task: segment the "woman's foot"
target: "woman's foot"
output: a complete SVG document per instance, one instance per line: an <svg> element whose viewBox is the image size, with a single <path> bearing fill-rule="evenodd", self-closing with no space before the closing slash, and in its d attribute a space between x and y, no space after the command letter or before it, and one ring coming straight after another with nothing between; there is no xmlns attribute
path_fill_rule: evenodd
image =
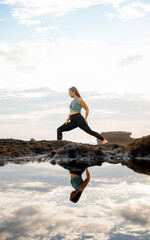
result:
<svg viewBox="0 0 150 240"><path fill-rule="evenodd" d="M108 142L105 138L102 142L102 144L107 144Z"/></svg>

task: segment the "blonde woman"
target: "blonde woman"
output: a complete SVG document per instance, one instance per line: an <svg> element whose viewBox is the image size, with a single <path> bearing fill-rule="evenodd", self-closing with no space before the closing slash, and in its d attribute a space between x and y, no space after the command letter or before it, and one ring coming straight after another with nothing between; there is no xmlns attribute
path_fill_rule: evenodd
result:
<svg viewBox="0 0 150 240"><path fill-rule="evenodd" d="M69 94L71 98L74 98L70 104L70 111L69 115L67 119L61 126L57 128L57 140L62 140L62 132L71 130L78 127L80 128L89 134L93 136L94 136L102 141L102 145L103 144L109 143L108 142L102 135L97 132L92 130L88 125L87 118L89 113L89 109L88 107L80 95L80 94L77 88L76 87L72 87L70 88L69 89ZM85 119L81 114L81 110L82 106L85 110ZM71 120L70 121L70 122L67 121Z"/></svg>

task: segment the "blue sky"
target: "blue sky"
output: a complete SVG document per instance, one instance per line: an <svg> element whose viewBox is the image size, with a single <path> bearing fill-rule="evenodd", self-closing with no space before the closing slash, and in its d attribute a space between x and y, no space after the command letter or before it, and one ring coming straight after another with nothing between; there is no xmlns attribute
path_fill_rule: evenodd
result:
<svg viewBox="0 0 150 240"><path fill-rule="evenodd" d="M37 1L29 0L25 1L19 0L0 0L0 74L3 76L0 87L1 93L1 117L0 115L2 137L16 137L25 139L29 137L28 130L32 138L56 139L56 134L54 129L65 121L68 115L69 111L68 107L71 99L68 95L68 88L72 86L76 86L90 108L89 123L91 127L98 131L123 130L132 132L134 137L138 137L149 134L149 119L150 113L147 107L150 100L149 76L150 48L150 34L149 30L150 16L150 5L149 1L107 0L67 0ZM72 133L72 140L78 140L79 132L81 140L86 142L95 141L93 137L76 129ZM54 109L48 108L51 102L41 100L52 94L54 97ZM24 101L28 101L32 107L28 108L24 111L19 111L18 104L18 97L20 102L20 108L24 106ZM52 119L45 127L43 120L39 118ZM57 103L59 93L63 98L63 107L61 102ZM40 104L39 109L33 104L36 99ZM121 109L124 109L125 113L124 121L122 118ZM59 114L57 121L52 114ZM115 106L116 98L120 99L119 103ZM113 102L113 106L106 103ZM7 101L11 104L6 107ZM90 99L95 98L96 103ZM38 120L37 127L34 126ZM2 104L5 98L5 105ZM125 109L123 103L125 99L125 104ZM69 138L66 133L65 138ZM38 117L35 121L34 116ZM27 117L28 121L24 122ZM131 106L135 106L134 110ZM57 111L53 110L57 107ZM19 133L16 129L20 129Z"/></svg>
<svg viewBox="0 0 150 240"><path fill-rule="evenodd" d="M57 17L53 16L51 13L43 14L44 15L26 19L32 19L32 21L38 20L41 23L37 24L30 25L30 27L26 24L21 24L22 17L18 18L13 16L14 10L19 8L18 4L0 4L0 12L1 20L0 24L1 36L1 40L17 42L27 40L49 40L42 35L37 34L36 27L38 26L42 28L53 25L57 26L56 30L51 32L51 34L49 30L49 35L53 38L67 37L72 38L80 38L84 37L90 39L95 39L101 37L107 41L116 44L126 42L131 38L132 39L141 38L141 35L147 37L147 33L150 20L150 16L149 11L145 12L139 7L133 9L139 9L139 17L134 17L128 20L120 19L117 17L111 18L106 15L109 13L116 14L116 10L114 8L111 4L99 4L85 8L79 8L67 13ZM132 1L125 1L125 3L120 6L125 6ZM140 2L144 4L149 6L148 1L142 1ZM141 12L145 15L140 17L140 13ZM23 10L23 4L21 4L22 8ZM133 1L138 3L139 1Z"/></svg>

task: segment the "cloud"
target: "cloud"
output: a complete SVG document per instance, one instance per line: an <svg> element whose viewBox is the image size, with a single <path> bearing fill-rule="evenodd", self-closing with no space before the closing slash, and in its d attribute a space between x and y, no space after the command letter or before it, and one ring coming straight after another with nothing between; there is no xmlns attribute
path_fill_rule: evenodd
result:
<svg viewBox="0 0 150 240"><path fill-rule="evenodd" d="M24 206L17 209L13 211L9 217L5 220L4 220L3 224L0 229L2 240L6 239L5 236L9 237L14 236L12 237L18 239L18 236L22 236L22 239L25 239L26 235L31 237L34 239L37 235L45 236L45 239L51 238L60 235L60 236L65 236L65 239L70 239L71 236L73 240L80 235L87 235L94 236L93 240L98 236L105 237L102 239L108 239L106 232L110 228L106 224L101 222L99 218L95 223L94 218L84 219L86 218L79 217L79 211L76 211L76 216L74 215L75 211L72 211L66 207L57 207L53 206L53 211L47 205L47 213L44 204L42 209L38 203L33 206ZM80 218L80 226L75 222ZM70 221L71 219L71 215L74 216L74 221ZM92 224L90 220L93 220ZM68 227L69 224L69 229Z"/></svg>
<svg viewBox="0 0 150 240"><path fill-rule="evenodd" d="M141 225L142 226L149 225L150 221L150 213L149 206L145 204L141 203L137 203L136 205L131 203L130 206L128 205L120 207L116 209L113 209L113 212L119 216L120 216L126 221L131 222L136 225L137 224Z"/></svg>
<svg viewBox="0 0 150 240"><path fill-rule="evenodd" d="M70 98L64 91L60 93L49 88L44 87L42 88L34 88L22 90L4 89L0 89L0 104L1 114L0 118L1 128L1 132L6 136L8 129L11 128L11 132L15 138L18 137L17 133L21 133L23 139L25 136L36 138L41 135L41 138L45 138L50 134L52 139L56 139L56 128L64 119L68 115ZM90 109L89 122L91 127L98 131L104 131L105 127L103 126L107 126L107 131L112 130L127 130L135 134L144 134L144 129L146 134L149 123L149 99L146 99L144 93L137 96L137 94L122 94L103 93L100 91L83 91L82 96ZM91 138L83 131L77 129L70 134L78 139L78 135L80 131L80 140L82 135L88 142L87 137ZM82 115L84 115L84 111L82 108ZM63 135L67 137L67 134Z"/></svg>
<svg viewBox="0 0 150 240"><path fill-rule="evenodd" d="M63 111L67 113L68 111L69 100L66 100L69 98L64 91L64 93L59 93L48 88L32 88L34 89L22 90L6 90L0 89L1 111L1 118L3 113L6 117L10 117L16 114L29 114L34 116L35 113L42 112L44 115L44 112L49 114L55 112L57 114L56 107L60 109L57 111L63 113ZM108 93L101 93L101 91L93 91L89 92L84 91L86 92L82 92L82 96L90 107L90 111L95 114L99 114L105 115L106 118L109 113L112 118L115 113L116 117L121 119L121 114L123 114L123 119L131 119L131 113L134 117L134 119L138 119L141 115L141 111L145 115L149 110L149 100L144 98L144 93L138 96L135 94L128 94L120 95L118 94L112 95ZM103 106L101 106L101 101L103 101Z"/></svg>
<svg viewBox="0 0 150 240"><path fill-rule="evenodd" d="M67 240L71 238L75 239L88 236L94 240L99 239L109 240L113 234L119 234L145 238L149 236L150 232L148 226L150 220L149 207L149 180L146 175L136 173L125 167L120 165L110 165L99 167L90 167L91 179L87 187L83 193L80 202L76 205L69 201L69 195L72 188L69 184L69 175L67 171L59 167L55 167L46 162L44 163L33 163L21 165L8 165L2 168L0 178L1 183L0 190L2 194L0 194L1 209L0 219L1 223L0 228L1 239L13 238L17 239L21 236L23 240L29 237L36 240L42 236L47 240L59 236ZM46 186L46 192L40 190ZM47 175L44 174L47 168Z"/></svg>
<svg viewBox="0 0 150 240"><path fill-rule="evenodd" d="M1 42L0 45L0 58L3 63L6 62L7 62L6 69L8 65L12 65L17 69L20 71L29 72L29 73L35 70L33 63L32 65L33 57L31 51L30 53L30 48L28 45L28 49L25 49L25 42L24 44L22 43L15 44L13 45L10 43Z"/></svg>
<svg viewBox="0 0 150 240"><path fill-rule="evenodd" d="M145 16L147 12L150 12L150 4L143 3L140 1L130 1L132 2L125 4L127 5L119 5L114 9L118 12L116 13L108 13L105 15L111 19L115 17L116 17L124 22L125 22L131 19L141 18ZM124 2L126 2L125 0Z"/></svg>
<svg viewBox="0 0 150 240"><path fill-rule="evenodd" d="M42 33L45 37L46 33L50 30L53 30L59 28L56 26L48 26L46 27L37 27L36 30L38 33Z"/></svg>
<svg viewBox="0 0 150 240"><path fill-rule="evenodd" d="M0 73L3 78L1 85L1 88L9 87L16 88L18 87L25 88L34 86L39 87L48 86L59 91L63 91L72 85L76 84L81 90L85 88L85 80L86 82L86 90L92 90L101 89L101 91L110 92L136 92L147 91L148 75L149 67L148 69L150 45L149 44L149 39L144 39L141 41L132 42L129 44L113 46L109 44L101 39L93 40L88 40L84 38L78 39L60 38L62 39L53 40L49 42L37 42L25 41L16 43L0 42L0 56L1 66ZM121 62L129 63L122 68L117 64ZM64 80L66 84L64 86Z"/></svg>
<svg viewBox="0 0 150 240"><path fill-rule="evenodd" d="M130 56L121 60L118 64L118 65L123 66L129 66L127 65L131 66L129 65L139 62L137 61L141 61L143 56L139 54L134 54L136 55Z"/></svg>
<svg viewBox="0 0 150 240"><path fill-rule="evenodd" d="M41 23L41 21L39 20L23 19L21 19L19 23L20 24L29 26L29 27L33 25L37 25Z"/></svg>
<svg viewBox="0 0 150 240"><path fill-rule="evenodd" d="M110 12L104 15L106 16L112 19L112 18L116 16L118 18L123 20L124 21L135 18L140 18L144 16L145 16L146 12L150 12L150 4L145 4L139 1L137 2L133 1L128 3L128 0L73 0L64 0L66 1L58 0L53 0L49 1L49 0L38 1L30 0L26 1L18 0L4 0L0 2L2 4L8 4L12 6L12 10L11 13L14 18L21 24L27 24L27 26L30 26L34 24L39 24L41 20L34 20L34 18L39 17L43 15L50 14L54 17L59 17L70 12L75 11L82 8L88 8L95 5L99 5L112 6L114 11L117 11L117 13L112 13Z"/></svg>
<svg viewBox="0 0 150 240"><path fill-rule="evenodd" d="M50 26L46 27L38 27L37 26L36 31L40 33L43 32L54 29L58 29L57 28L56 26Z"/></svg>
<svg viewBox="0 0 150 240"><path fill-rule="evenodd" d="M13 215L5 220L4 221L2 226L1 224L0 230L2 239L5 239L5 236L7 236L11 237L12 234L14 238L18 238L18 235L20 235L24 237L27 233L32 235L33 234L32 231L34 231L41 227L41 223L46 225L46 218L42 218L43 215L42 214L41 209L38 209L37 206L23 206L13 211Z"/></svg>
<svg viewBox="0 0 150 240"><path fill-rule="evenodd" d="M0 42L0 64L1 62L0 75L2 76L1 87L1 114L0 119L2 136L12 136L16 135L25 138L48 138L56 139L56 133L54 129L61 124L69 113L69 106L70 98L68 95L68 88L75 85L79 90L89 107L91 114L89 114L89 124L98 131L121 130L126 130L131 132L137 136L146 135L149 123L149 92L147 87L149 80L149 54L150 48L149 43L149 39L134 42L129 44L113 46L99 39L95 40L79 39L67 39L63 38L50 42L20 42L16 43ZM87 141L92 137L77 129L71 133L73 138L78 140L78 134L81 133L81 138ZM68 137L66 132L63 137ZM82 112L84 115L84 108Z"/></svg>
<svg viewBox="0 0 150 240"><path fill-rule="evenodd" d="M15 6L11 12L15 19L19 21L25 19L29 19L46 14L50 13L53 17L58 17L81 8L87 8L91 6L102 4L112 4L115 8L119 4L125 1L123 0L74 0L67 0L63 1L59 0L54 0L48 1L50 0L36 1L36 2L32 0L25 1L19 0L5 0L0 2L2 3L0 4L9 4L13 6Z"/></svg>

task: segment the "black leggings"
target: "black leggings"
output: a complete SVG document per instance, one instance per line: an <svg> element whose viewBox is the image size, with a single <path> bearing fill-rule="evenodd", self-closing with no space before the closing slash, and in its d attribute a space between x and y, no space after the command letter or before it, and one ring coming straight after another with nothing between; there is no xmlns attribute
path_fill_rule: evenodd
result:
<svg viewBox="0 0 150 240"><path fill-rule="evenodd" d="M78 175L80 175L81 177L82 173L86 170L84 169L80 170L82 171L77 170L79 171L75 171L71 170L71 173Z"/></svg>
<svg viewBox="0 0 150 240"><path fill-rule="evenodd" d="M62 140L62 132L67 131L69 131L73 129L78 127L80 128L89 134L96 137L97 138L103 141L104 139L104 137L97 132L92 130L88 125L85 120L83 116L82 117L81 113L77 113L77 114L70 115L70 122L69 122L66 124L64 124L57 128L57 140Z"/></svg>

